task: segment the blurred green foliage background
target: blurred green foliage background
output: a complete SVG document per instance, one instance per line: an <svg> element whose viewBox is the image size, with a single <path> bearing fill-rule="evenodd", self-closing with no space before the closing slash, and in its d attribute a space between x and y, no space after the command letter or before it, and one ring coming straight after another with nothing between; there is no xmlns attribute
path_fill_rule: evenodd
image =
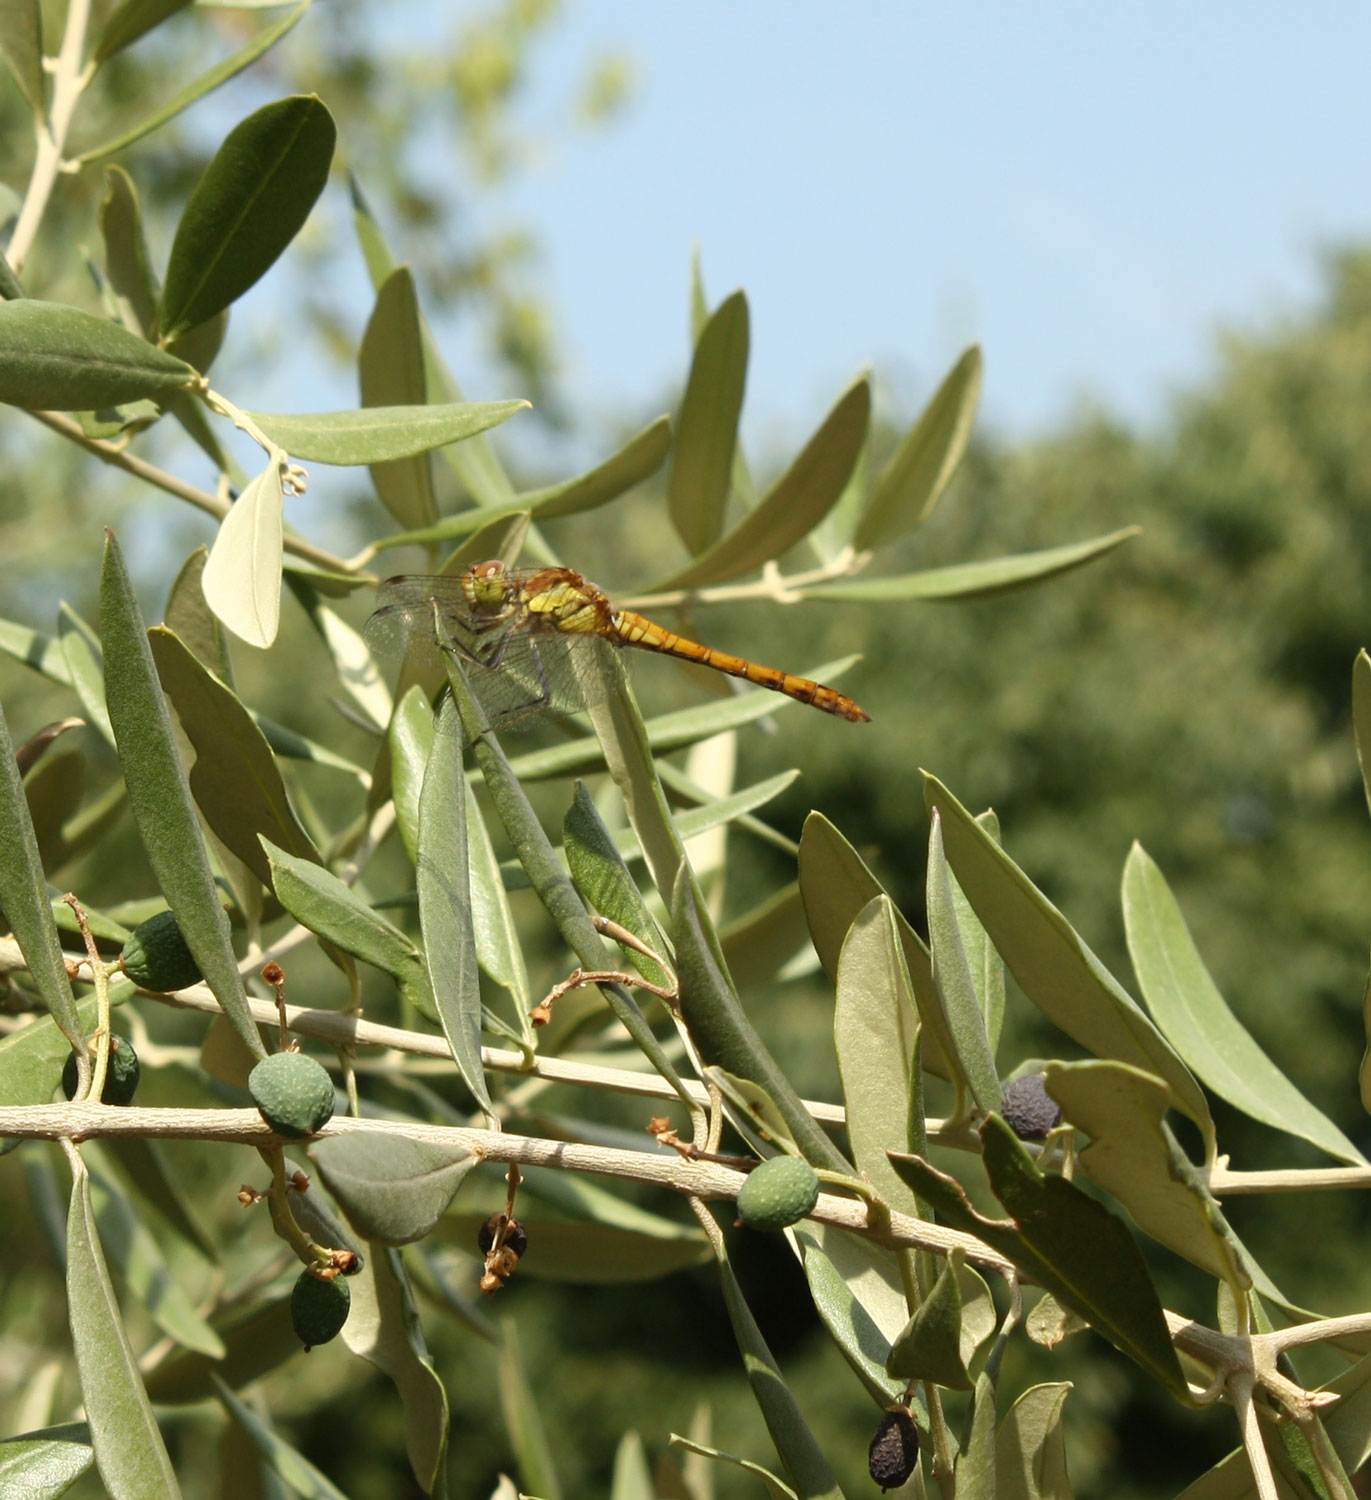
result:
<svg viewBox="0 0 1371 1500"><path fill-rule="evenodd" d="M766 817L794 838L809 807L821 808L867 856L919 926L926 826L915 767L931 769L970 806L996 808L1008 849L1126 982L1118 883L1130 842L1140 840L1170 879L1220 988L1269 1053L1357 1141L1369 1139L1356 1091L1371 905L1371 838L1349 720L1351 661L1371 635L1371 251L1350 249L1326 257L1324 302L1309 315L1225 335L1211 380L1177 398L1170 421L1144 435L1087 412L1058 433L1011 444L983 432L934 521L906 544L899 566L920 567L1043 547L1137 523L1142 535L1105 561L1049 585L984 603L870 608L737 605L696 620L707 640L798 669L855 648L866 658L843 683L874 715L869 730L743 735L741 782L798 762L805 774ZM708 1401L718 1447L765 1458L766 1435L746 1393L711 1270L646 1285L565 1289L518 1277L495 1311L513 1320L568 1495L605 1493L619 1434L637 1425L654 1460ZM528 244L516 226L475 238L412 153L402 102L419 73L376 65L340 3L327 41L291 86L318 89L347 125L353 168L383 184L395 242L414 246L425 301L470 308L527 392L557 416L555 316L523 278ZM0 613L47 630L61 593L85 610L93 594L101 525L116 519L157 614L176 563L208 528L12 420L0 424L0 451L11 479L0 491ZM1231 1446L1229 1425L1149 1398L1111 1349L1078 1338L1053 1357L1016 1352L1038 1378L1075 1379L1067 1436L1078 1493L1167 1496ZM268 1385L273 1417L358 1500L410 1493L397 1397L342 1350L295 1360ZM872 1414L806 1306L799 1274L783 1247L740 1236L740 1270L774 1348L842 1478L861 1494ZM1364 1197L1334 1195L1235 1204L1235 1227L1294 1298L1331 1315L1367 1305ZM469 184L517 170L520 144L509 115L547 7L506 3L455 37L435 97L473 166ZM65 1340L61 1277L45 1234L41 1177L25 1166L31 1147L0 1160L0 1386L31 1375ZM453 1496L486 1497L509 1460L492 1349L459 1323L432 1317L429 1331L454 1407ZM562 523L555 539L564 558L609 588L632 589L667 544L660 492L650 490L604 517ZM747 996L757 1022L803 1093L835 1098L828 987L815 977ZM299 731L341 744L357 734L311 694L310 636L298 617L286 622L291 645L243 668L243 696ZM315 236L293 269L303 359L351 355L352 319L324 291L337 246ZM99 904L153 893L126 820L89 857L48 874ZM737 833L725 914L742 913L794 875L782 853ZM199 166L195 133L168 132L138 163L149 204L176 202ZM1218 1109L1221 1139L1238 1167L1313 1165L1313 1153ZM5 660L0 685L18 739L67 707L50 688ZM329 544L345 550L375 524L363 477L333 480ZM1072 1053L1013 1001L1001 1062ZM272 337L244 326L222 383L244 402ZM47 238L54 246L88 234L99 182L69 192ZM111 109L140 87L140 68L177 69L194 42L120 61ZM604 58L586 77L585 111L603 117L625 87L622 63ZM78 258L47 256L35 270L43 295L85 298ZM219 1467L192 1426L172 1425L187 1475ZM18 110L6 95L0 178L20 181ZM572 436L600 452L657 412L621 412L617 430ZM1168 1267L1167 1302L1184 1307L1198 1282ZM636 671L646 701L676 693L671 667L655 684ZM640 1129L638 1106L612 1105L604 1123ZM521 468L514 428L501 438L512 467ZM558 479L524 460L524 480ZM304 773L305 795L329 795Z"/></svg>

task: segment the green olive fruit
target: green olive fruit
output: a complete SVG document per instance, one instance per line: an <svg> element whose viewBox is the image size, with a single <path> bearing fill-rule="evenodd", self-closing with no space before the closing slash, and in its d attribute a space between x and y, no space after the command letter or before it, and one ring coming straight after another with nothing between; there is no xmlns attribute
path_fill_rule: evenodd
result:
<svg viewBox="0 0 1371 1500"><path fill-rule="evenodd" d="M910 1412L905 1406L893 1406L885 1412L869 1447L868 1463L870 1476L883 1491L898 1488L906 1483L913 1474L918 1458L918 1431Z"/></svg>
<svg viewBox="0 0 1371 1500"><path fill-rule="evenodd" d="M203 977L171 910L163 910L138 925L124 944L120 961L125 974L140 988L161 993L181 989L200 981Z"/></svg>
<svg viewBox="0 0 1371 1500"><path fill-rule="evenodd" d="M780 1155L766 1160L751 1171L737 1196L738 1215L743 1224L757 1230L778 1231L801 1220L813 1209L819 1193L819 1180L809 1163L798 1157Z"/></svg>
<svg viewBox="0 0 1371 1500"><path fill-rule="evenodd" d="M1043 1073L1032 1073L1020 1077L1003 1086L1002 1091L1001 1116L1020 1140L1042 1141L1062 1120L1061 1107L1046 1092Z"/></svg>
<svg viewBox="0 0 1371 1500"><path fill-rule="evenodd" d="M112 1034L105 1079L101 1095L101 1102L112 1105L126 1105L132 1102L140 1077L140 1063L132 1044L126 1039ZM77 1062L74 1054L69 1054L62 1075L62 1086L66 1097L71 1100L75 1096L78 1080Z"/></svg>
<svg viewBox="0 0 1371 1500"><path fill-rule="evenodd" d="M334 1085L323 1066L313 1058L297 1052L279 1052L256 1063L249 1076L248 1089L263 1117L279 1135L294 1139L302 1139L315 1133L332 1117L335 1105Z"/></svg>
<svg viewBox="0 0 1371 1500"><path fill-rule="evenodd" d="M292 1291L290 1302L291 1317L294 1330L307 1351L313 1346L330 1341L341 1331L349 1315L351 1293L347 1282L341 1277L324 1280L305 1270L298 1278Z"/></svg>

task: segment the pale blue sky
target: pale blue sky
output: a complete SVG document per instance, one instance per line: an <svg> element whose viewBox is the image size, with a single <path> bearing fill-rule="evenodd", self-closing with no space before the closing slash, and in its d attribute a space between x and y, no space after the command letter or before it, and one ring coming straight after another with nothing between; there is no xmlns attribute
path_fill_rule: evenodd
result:
<svg viewBox="0 0 1371 1500"><path fill-rule="evenodd" d="M907 413L971 338L986 348L985 422L998 431L1027 432L1055 423L1084 396L1132 419L1151 421L1166 410L1167 392L1203 373L1220 323L1258 324L1307 304L1316 289L1319 247L1371 236L1371 8L1363 4L1073 4L756 3L572 0L539 54L527 119L552 121L589 58L618 47L638 63L637 98L607 131L547 142L542 160L512 191L510 204L544 239L543 277L564 334L568 391L583 413L657 405L676 387L687 356L685 291L690 248L698 242L712 300L742 285L752 302L753 349L746 428L758 440L803 434L858 368L875 366L893 416Z"/></svg>

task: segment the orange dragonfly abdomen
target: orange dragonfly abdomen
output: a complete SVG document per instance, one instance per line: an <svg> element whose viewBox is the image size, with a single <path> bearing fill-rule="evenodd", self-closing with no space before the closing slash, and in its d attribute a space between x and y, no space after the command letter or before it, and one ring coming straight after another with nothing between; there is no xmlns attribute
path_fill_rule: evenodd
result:
<svg viewBox="0 0 1371 1500"><path fill-rule="evenodd" d="M611 618L615 638L618 644L646 649L695 662L777 692L853 722L869 722L870 716L854 700L828 686L709 647L679 635L634 611L613 611Z"/></svg>

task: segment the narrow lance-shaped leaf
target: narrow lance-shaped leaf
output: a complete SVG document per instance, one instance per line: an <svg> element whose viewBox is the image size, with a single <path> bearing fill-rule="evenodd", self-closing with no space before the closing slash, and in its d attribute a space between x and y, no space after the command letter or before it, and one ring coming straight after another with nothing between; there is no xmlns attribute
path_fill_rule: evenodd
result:
<svg viewBox="0 0 1371 1500"><path fill-rule="evenodd" d="M1072 1500L1073 1492L1068 1478L1062 1416L1065 1400L1072 1387L1069 1382L1036 1385L1020 1396L1003 1420L996 1441L995 1465L998 1478L998 1496L1005 1500Z"/></svg>
<svg viewBox="0 0 1371 1500"><path fill-rule="evenodd" d="M904 1385L885 1371L891 1343L908 1318L894 1252L830 1226L809 1221L793 1227L787 1234L799 1252L814 1306L851 1368L877 1403L885 1407L899 1398Z"/></svg>
<svg viewBox="0 0 1371 1500"><path fill-rule="evenodd" d="M222 522L201 578L206 602L224 625L248 644L264 649L272 644L278 631L283 549L283 505L282 468L286 455L278 449L269 453L266 467L243 490Z"/></svg>
<svg viewBox="0 0 1371 1500"><path fill-rule="evenodd" d="M158 1243L132 1205L105 1171L98 1170L104 1154L95 1152L91 1165L91 1197L98 1231L126 1291L134 1296L161 1330L182 1345L220 1358L225 1353L223 1343L199 1314L188 1295L170 1269Z"/></svg>
<svg viewBox="0 0 1371 1500"><path fill-rule="evenodd" d="M297 6L265 27L240 49L195 78L170 98L157 106L133 125L76 158L77 164L82 166L113 155L160 127L202 97L249 66L280 40L307 12L314 0L301 0Z"/></svg>
<svg viewBox="0 0 1371 1500"><path fill-rule="evenodd" d="M1000 1107L1000 1088L984 1019L961 936L951 874L947 866L942 839L941 820L935 812L931 825L926 885L926 898L932 978L961 1072L978 1109L984 1114Z"/></svg>
<svg viewBox="0 0 1371 1500"><path fill-rule="evenodd" d="M82 1395L101 1478L111 1500L179 1500L180 1490L145 1389L114 1293L96 1229L88 1175L77 1158L74 1164L74 1178L67 1227L67 1295L71 1330Z"/></svg>
<svg viewBox="0 0 1371 1500"><path fill-rule="evenodd" d="M960 885L1026 996L1056 1025L1097 1056L1118 1059L1160 1076L1172 1090L1173 1102L1199 1126L1209 1151L1213 1151L1214 1129L1205 1096L1190 1071L1136 1002L1126 993L1060 913L941 783L925 774L925 798L930 810L940 813L948 862Z"/></svg>
<svg viewBox="0 0 1371 1500"><path fill-rule="evenodd" d="M343 466L370 464L406 459L453 442L460 442L501 423L516 412L531 407L525 399L436 405L380 405L359 409L296 414L248 413L269 439L301 461Z"/></svg>
<svg viewBox="0 0 1371 1500"><path fill-rule="evenodd" d="M23 408L80 411L117 406L144 398L159 398L188 385L196 378L194 368L117 325L71 306L33 299L0 302L0 401Z"/></svg>
<svg viewBox="0 0 1371 1500"><path fill-rule="evenodd" d="M517 1459L523 1489L546 1500L562 1500L562 1490L539 1405L522 1360L516 1327L512 1319L506 1318L501 1322L502 1346L497 1363L500 1401L506 1429Z"/></svg>
<svg viewBox="0 0 1371 1500"><path fill-rule="evenodd" d="M467 443L443 448L442 454L478 507L504 507L515 499L514 488L504 470L494 446L482 435L476 435ZM349 186L354 208L354 221L373 286L378 289L395 267L395 261L356 179L350 176ZM447 368L428 329L424 327L424 344L427 400L431 403L455 403L464 400L462 390Z"/></svg>
<svg viewBox="0 0 1371 1500"><path fill-rule="evenodd" d="M671 905L671 933L680 985L680 1011L703 1059L759 1086L779 1108L789 1131L807 1160L838 1171L851 1171L850 1166L802 1104L789 1081L757 1033L723 967L710 920L689 865L683 861Z"/></svg>
<svg viewBox="0 0 1371 1500"><path fill-rule="evenodd" d="M661 417L600 466L574 479L523 494L504 504L487 506L444 517L432 525L383 537L371 545L377 551L405 545L426 545L471 534L499 517L525 514L535 519L560 517L595 509L619 497L659 467L670 445L670 420Z"/></svg>
<svg viewBox="0 0 1371 1500"><path fill-rule="evenodd" d="M962 1358L961 1347L962 1302L956 1264L950 1255L944 1261L935 1283L892 1347L887 1364L890 1373L906 1380L929 1380L948 1389L971 1390L973 1383Z"/></svg>
<svg viewBox="0 0 1371 1500"><path fill-rule="evenodd" d="M361 1131L317 1141L310 1149L311 1156L354 1229L367 1240L390 1246L410 1244L428 1235L446 1211L467 1173L478 1164L478 1158L464 1150L383 1132Z"/></svg>
<svg viewBox="0 0 1371 1500"><path fill-rule="evenodd" d="M447 1396L425 1341L404 1261L394 1249L377 1247L368 1257L363 1271L351 1279L352 1294L350 1314L341 1336L350 1350L388 1375L396 1387L405 1412L406 1446L412 1470L424 1494L443 1495L449 1417Z"/></svg>
<svg viewBox="0 0 1371 1500"><path fill-rule="evenodd" d="M211 871L136 597L113 533L107 539L101 585L101 625L105 659L107 701L133 817L159 885L206 980L238 1034L256 1057L265 1055L236 964L227 921Z"/></svg>
<svg viewBox="0 0 1371 1500"><path fill-rule="evenodd" d="M1255 1119L1308 1141L1342 1161L1364 1166L1367 1159L1331 1120L1308 1101L1250 1035L1219 992L1192 938L1180 908L1158 866L1137 843L1126 861L1123 882L1123 907L1128 946L1143 997L1162 1032L1203 1081L1220 1096Z"/></svg>
<svg viewBox="0 0 1371 1500"><path fill-rule="evenodd" d="M427 391L421 323L413 277L408 267L402 266L393 271L380 288L359 349L359 367L362 407L422 406ZM428 453L424 452L371 465L371 475L382 503L402 526L413 528L431 524L438 516Z"/></svg>
<svg viewBox="0 0 1371 1500"><path fill-rule="evenodd" d="M217 1395L230 1415L245 1430L269 1465L290 1487L293 1493L307 1500L348 1500L347 1496L307 1459L246 1405L236 1397L228 1384L211 1370L209 1378Z"/></svg>
<svg viewBox="0 0 1371 1500"><path fill-rule="evenodd" d="M907 1130L919 1027L914 995L889 897L875 896L859 913L845 938L837 969L834 1034L845 1103L848 1132L854 1162L890 1207L915 1216L920 1211L913 1194L891 1166L886 1152L910 1150Z"/></svg>
<svg viewBox="0 0 1371 1500"><path fill-rule="evenodd" d="M25 1500L58 1500L94 1462L88 1423L65 1424L20 1434L0 1441L0 1490Z"/></svg>
<svg viewBox="0 0 1371 1500"><path fill-rule="evenodd" d="M659 932L583 782L576 781L574 799L563 821L564 846L573 882L595 912L612 919L660 954L663 944ZM662 987L672 980L661 965L632 949L625 949L626 956L648 980Z"/></svg>
<svg viewBox="0 0 1371 1500"><path fill-rule="evenodd" d="M827 973L835 979L842 944L857 914L875 897L887 893L850 843L828 819L812 811L803 828L798 859L801 893L812 942ZM926 1070L951 1082L954 1078L955 1054L949 1045L946 1057L940 1038L947 1025L934 988L930 952L897 908L895 914L905 959L924 1026L921 1036L922 1065Z"/></svg>
<svg viewBox="0 0 1371 1500"><path fill-rule="evenodd" d="M122 319L130 329L146 338L152 335L156 319L158 290L144 237L138 196L132 180L123 168L114 165L105 171L106 194L100 205L99 224L105 251L105 266L110 288L118 300Z"/></svg>
<svg viewBox="0 0 1371 1500"><path fill-rule="evenodd" d="M404 846L412 862L417 861L420 794L433 743L435 720L429 697L418 684L409 687L397 703L391 718L387 734L390 756L391 789L396 821Z"/></svg>
<svg viewBox="0 0 1371 1500"><path fill-rule="evenodd" d="M66 660L70 679L81 701L82 710L88 722L113 746L113 736L105 703L103 673L99 640L92 628L64 601L59 606L58 635Z"/></svg>
<svg viewBox="0 0 1371 1500"><path fill-rule="evenodd" d="M1371 810L1371 657L1364 648L1358 654L1354 663L1352 693L1353 726L1358 760L1369 810Z"/></svg>
<svg viewBox="0 0 1371 1500"><path fill-rule="evenodd" d="M148 632L161 683L175 706L183 728L197 754L189 782L199 808L216 836L270 888L270 867L257 835L262 834L295 855L319 862L319 854L292 809L279 768L264 735L238 697L197 660L175 634L162 626Z"/></svg>
<svg viewBox="0 0 1371 1500"><path fill-rule="evenodd" d="M981 381L982 361L979 348L973 345L965 351L910 431L906 434L878 479L867 508L857 527L854 543L858 550L876 550L926 522L955 472L965 450L977 404Z"/></svg>
<svg viewBox="0 0 1371 1500"><path fill-rule="evenodd" d="M92 60L98 66L137 40L190 3L192 0L124 0L110 15L100 33Z"/></svg>
<svg viewBox="0 0 1371 1500"><path fill-rule="evenodd" d="M917 1156L891 1157L905 1181L951 1226L973 1234L1014 1262L1027 1277L1046 1288L1183 1400L1188 1399L1187 1387L1165 1323L1160 1300L1135 1241L1121 1220L1065 1178L1042 1175L1008 1126L994 1115L981 1127L984 1160L992 1188L1011 1218L992 1220L974 1210L959 1183Z"/></svg>
<svg viewBox="0 0 1371 1500"><path fill-rule="evenodd" d="M867 577L803 586L799 591L804 599L821 599L836 602L888 602L911 601L940 602L988 597L1047 580L1099 559L1141 533L1138 527L1129 527L1103 536L1049 549L887 577Z"/></svg>
<svg viewBox="0 0 1371 1500"><path fill-rule="evenodd" d="M270 860L273 889L288 912L311 931L350 954L390 974L405 995L430 1019L438 1018L421 954L405 933L395 926L328 870L314 862L295 857L264 839L262 844Z"/></svg>
<svg viewBox="0 0 1371 1500"><path fill-rule="evenodd" d="M444 1033L467 1088L489 1117L493 1109L486 1085L480 1047L481 1013L479 977L471 909L466 812L466 787L455 707L449 696L443 702L420 795L418 835L417 884L420 919L431 986Z"/></svg>
<svg viewBox="0 0 1371 1500"><path fill-rule="evenodd" d="M161 336L166 340L209 319L248 290L278 258L301 228L327 180L336 140L335 124L321 100L311 95L297 95L266 105L242 121L229 133L185 205L169 257L161 306Z"/></svg>
<svg viewBox="0 0 1371 1500"><path fill-rule="evenodd" d="M608 951L592 923L580 897L562 865L496 739L485 731L484 718L466 683L456 659L449 655L445 664L465 733L473 737L473 752L497 814L532 885L562 935L582 966L591 969L610 968ZM632 997L619 985L605 985L600 988L614 1013L655 1068L684 1100L689 1099L680 1075Z"/></svg>
<svg viewBox="0 0 1371 1500"><path fill-rule="evenodd" d="M746 296L740 291L731 295L715 310L699 335L678 421L675 455L668 487L668 505L673 524L692 555L702 552L720 536L728 496L748 359L749 323Z"/></svg>
<svg viewBox="0 0 1371 1500"><path fill-rule="evenodd" d="M528 1016L532 1003L521 938L506 893L499 864L472 784L467 782L467 821L473 921L478 959L482 971L509 992L516 1008L516 1020L525 1043L532 1046L532 1024Z"/></svg>
<svg viewBox="0 0 1371 1500"><path fill-rule="evenodd" d="M65 967L34 831L5 715L0 708L0 911L9 930L14 934L43 1001L72 1047L83 1048L83 1031L71 985Z"/></svg>
<svg viewBox="0 0 1371 1500"><path fill-rule="evenodd" d="M784 554L816 527L841 496L867 436L871 403L869 380L864 375L844 393L808 444L762 500L739 523L686 566L652 586L652 591L691 587L738 576Z"/></svg>
<svg viewBox="0 0 1371 1500"><path fill-rule="evenodd" d="M797 1493L809 1500L842 1500L843 1493L776 1362L747 1303L720 1238L715 1243L725 1303L753 1394L788 1476Z"/></svg>
<svg viewBox="0 0 1371 1500"><path fill-rule="evenodd" d="M41 117L45 110L46 85L43 58L42 20L40 0L8 0L0 9L0 48L34 116Z"/></svg>
<svg viewBox="0 0 1371 1500"><path fill-rule="evenodd" d="M671 448L672 433L670 419L663 414L636 434L606 460L575 478L519 494L517 503L546 517L570 514L597 507L617 498L648 478L659 469Z"/></svg>
<svg viewBox="0 0 1371 1500"><path fill-rule="evenodd" d="M1238 1291L1245 1292L1257 1275L1198 1170L1186 1157L1164 1120L1169 1096L1161 1080L1118 1062L1089 1061L1066 1065L1052 1063L1045 1074L1048 1093L1062 1106L1064 1117L1092 1140L1079 1156L1087 1174L1127 1209L1138 1228ZM1260 1290L1279 1296L1278 1291L1263 1277Z"/></svg>

